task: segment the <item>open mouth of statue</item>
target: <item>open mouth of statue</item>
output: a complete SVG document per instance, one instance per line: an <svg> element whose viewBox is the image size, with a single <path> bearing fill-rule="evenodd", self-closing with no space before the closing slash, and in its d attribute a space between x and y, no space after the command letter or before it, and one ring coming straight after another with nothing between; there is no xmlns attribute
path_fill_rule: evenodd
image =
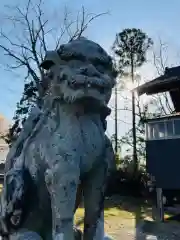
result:
<svg viewBox="0 0 180 240"><path fill-rule="evenodd" d="M78 82L74 80L75 81L68 82L68 86L75 90L82 89L86 90L91 89L92 91L92 89L96 90L100 93L102 94L106 92L108 88L108 86L104 86L100 84L96 83L88 82L89 81L82 82Z"/></svg>
<svg viewBox="0 0 180 240"><path fill-rule="evenodd" d="M93 110L100 109L98 108L103 106L103 104L101 104L101 102L94 98L89 96L85 96L81 98L76 100L76 103L84 104L82 105L85 106L85 109L89 108L90 109L95 109Z"/></svg>

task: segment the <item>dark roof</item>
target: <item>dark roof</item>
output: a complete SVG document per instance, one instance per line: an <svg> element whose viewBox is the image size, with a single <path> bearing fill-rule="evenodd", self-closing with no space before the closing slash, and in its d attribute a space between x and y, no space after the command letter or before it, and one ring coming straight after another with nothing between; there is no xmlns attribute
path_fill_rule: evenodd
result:
<svg viewBox="0 0 180 240"><path fill-rule="evenodd" d="M135 89L137 91L139 95L141 95L145 93L151 95L149 94L154 94L158 93L172 90L180 87L180 66L176 67L170 68L166 68L165 73L165 74L158 77L154 79L153 80L143 84Z"/></svg>
<svg viewBox="0 0 180 240"><path fill-rule="evenodd" d="M175 109L177 113L178 112L180 111L180 66L176 66L178 67L166 68L165 71L164 75L162 75L151 81L143 84L135 89L137 91L138 95L141 95L145 93L148 95L150 95L165 92L169 91Z"/></svg>

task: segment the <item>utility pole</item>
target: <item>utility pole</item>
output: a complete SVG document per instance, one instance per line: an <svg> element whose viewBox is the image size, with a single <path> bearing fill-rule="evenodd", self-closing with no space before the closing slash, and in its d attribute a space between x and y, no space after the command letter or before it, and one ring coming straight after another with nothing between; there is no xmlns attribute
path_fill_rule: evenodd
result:
<svg viewBox="0 0 180 240"><path fill-rule="evenodd" d="M114 106L115 112L115 153L117 157L118 149L118 136L117 121L117 84L115 87L115 104L114 102L115 108Z"/></svg>
<svg viewBox="0 0 180 240"><path fill-rule="evenodd" d="M132 92L132 127L133 143L133 154L134 170L135 177L136 175L138 166L137 151L137 146L136 129L136 123L135 102L135 95L133 90ZM134 67L133 54L131 57L131 78L133 85L134 83Z"/></svg>

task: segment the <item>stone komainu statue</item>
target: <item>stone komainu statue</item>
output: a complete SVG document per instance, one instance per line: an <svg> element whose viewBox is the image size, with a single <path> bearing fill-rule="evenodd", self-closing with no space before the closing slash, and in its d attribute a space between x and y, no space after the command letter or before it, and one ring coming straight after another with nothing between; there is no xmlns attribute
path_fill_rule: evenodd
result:
<svg viewBox="0 0 180 240"><path fill-rule="evenodd" d="M43 98L41 109L36 108L32 111L24 125L23 129L18 138L11 148L6 160L4 186L1 199L1 230L2 234L14 239L41 239L50 240L54 239L63 240L74 240L73 223L73 219L77 189L80 182L82 183L85 209L84 229L83 240L99 239L96 235L97 225L103 208L105 185L109 172L113 164L113 153L111 144L105 133L105 118L110 113L107 105L111 97L112 89L115 84L112 61L105 51L97 44L84 38L80 38L62 46L56 51L48 52L42 65L43 68L47 70L45 89L46 93ZM37 238L32 234L37 234Z"/></svg>

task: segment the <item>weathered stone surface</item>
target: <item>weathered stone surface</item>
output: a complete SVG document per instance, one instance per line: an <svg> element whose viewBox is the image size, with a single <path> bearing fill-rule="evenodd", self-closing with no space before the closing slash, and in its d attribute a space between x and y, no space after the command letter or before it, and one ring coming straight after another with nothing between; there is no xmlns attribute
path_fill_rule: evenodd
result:
<svg viewBox="0 0 180 240"><path fill-rule="evenodd" d="M115 82L112 69L112 63L111 59L103 49L97 44L84 38L81 38L62 46L58 51L53 54L48 53L42 66L48 70L46 80L50 79L48 85L42 104L41 111L37 108L31 113L17 141L12 147L7 157L4 187L1 200L1 231L10 235L25 229L36 233L44 239L50 240L53 239L74 240L73 223L73 219L77 188L81 180L83 188L85 211L84 231L83 238L87 240L94 239L100 239L96 233L98 220L100 221L103 209L104 193L105 186L109 171L112 167L113 150L110 142L104 132L105 125L105 119L109 112L107 105Z"/></svg>

